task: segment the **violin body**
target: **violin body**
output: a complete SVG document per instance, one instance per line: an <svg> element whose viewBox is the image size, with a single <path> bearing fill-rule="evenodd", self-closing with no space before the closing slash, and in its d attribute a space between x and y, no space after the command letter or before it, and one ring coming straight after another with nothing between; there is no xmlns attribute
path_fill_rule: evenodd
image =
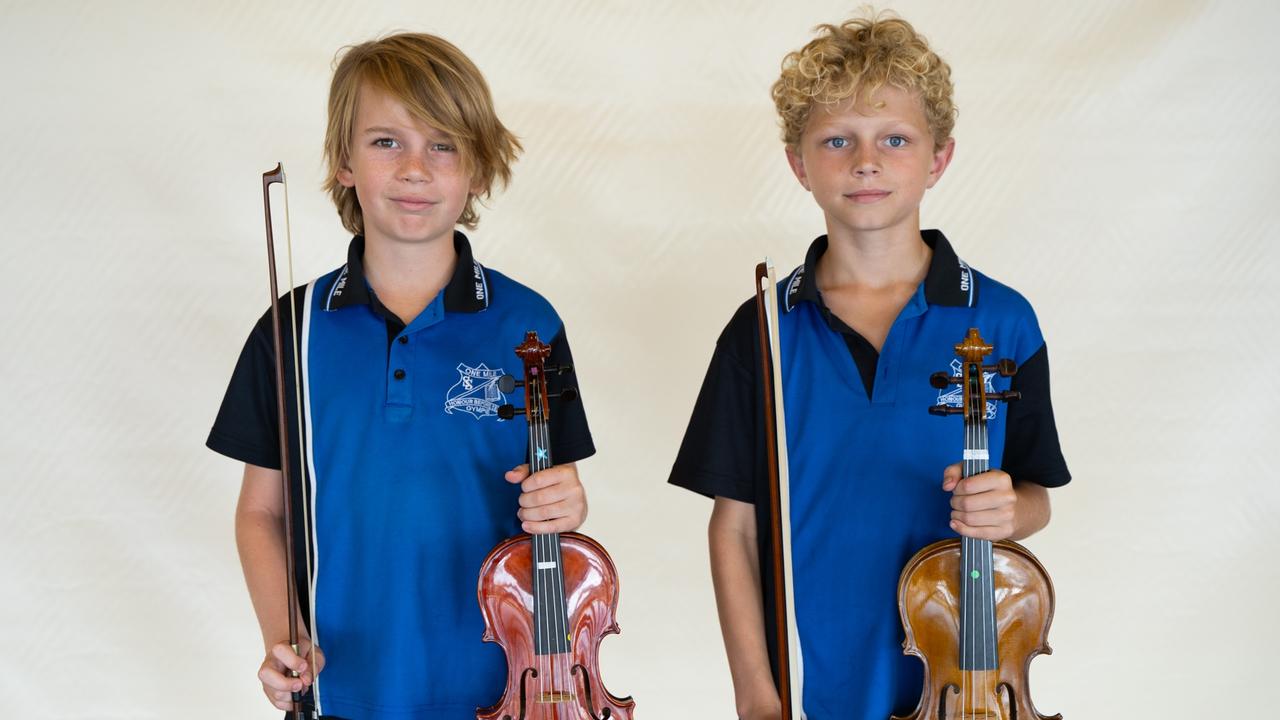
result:
<svg viewBox="0 0 1280 720"><path fill-rule="evenodd" d="M582 720L631 720L635 702L628 698L618 698L608 692L600 678L598 662L599 645L604 636L620 632L615 617L619 594L619 579L611 558L599 543L579 533L559 534L570 652L547 655L536 654L533 575L534 569L531 535L514 536L495 547L483 563L478 589L479 602L486 625L483 640L498 643L507 654L508 678L504 697L496 704L478 711L477 720Z"/></svg>
<svg viewBox="0 0 1280 720"><path fill-rule="evenodd" d="M899 607L905 633L904 652L919 657L924 664L924 687L918 706L911 715L894 720L976 720L982 718L1009 720L1061 720L1061 714L1050 718L1040 714L1032 704L1027 677L1031 660L1038 655L1052 653L1046 639L1054 611L1054 592L1051 579L1039 561L1025 547L1010 541L993 542L996 632L1000 663L995 670L964 671L961 667L961 542L958 538L936 542L919 551L904 568L899 585Z"/></svg>

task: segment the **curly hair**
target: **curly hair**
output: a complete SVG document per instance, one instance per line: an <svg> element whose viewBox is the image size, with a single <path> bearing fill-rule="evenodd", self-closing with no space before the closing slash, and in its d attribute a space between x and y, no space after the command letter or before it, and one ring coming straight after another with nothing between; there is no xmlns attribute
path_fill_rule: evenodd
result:
<svg viewBox="0 0 1280 720"><path fill-rule="evenodd" d="M340 60L336 60L328 102L328 120L324 148L328 171L323 186L333 199L345 228L356 235L364 232L362 212L354 188L344 187L338 180L338 172L348 165L361 88L366 85L381 89L400 101L415 118L431 127L448 134L457 145L462 163L483 197L488 197L496 181L504 186L510 181L511 167L522 148L518 140L497 118L489 88L478 68L460 49L440 37L418 33L402 33L340 49ZM457 223L473 229L480 220L476 208L478 197L470 195Z"/></svg>
<svg viewBox="0 0 1280 720"><path fill-rule="evenodd" d="M936 150L940 150L951 136L957 112L953 102L953 87L949 65L931 50L925 38L906 21L898 17L880 15L870 18L851 19L840 25L822 24L814 29L820 36L783 58L781 74L771 91L782 126L782 138L788 147L796 148L814 107L838 104L862 91L869 101L874 92L887 84L917 94L921 99Z"/></svg>

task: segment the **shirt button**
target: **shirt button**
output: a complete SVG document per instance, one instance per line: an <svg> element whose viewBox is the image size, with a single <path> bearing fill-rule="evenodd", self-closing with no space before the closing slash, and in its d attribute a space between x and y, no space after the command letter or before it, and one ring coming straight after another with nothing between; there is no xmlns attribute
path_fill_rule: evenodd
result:
<svg viewBox="0 0 1280 720"><path fill-rule="evenodd" d="M407 344L408 340L407 336L400 336L397 341L401 344Z"/></svg>
<svg viewBox="0 0 1280 720"><path fill-rule="evenodd" d="M403 369L396 369L393 374L396 380L401 380L405 377L406 373Z"/></svg>

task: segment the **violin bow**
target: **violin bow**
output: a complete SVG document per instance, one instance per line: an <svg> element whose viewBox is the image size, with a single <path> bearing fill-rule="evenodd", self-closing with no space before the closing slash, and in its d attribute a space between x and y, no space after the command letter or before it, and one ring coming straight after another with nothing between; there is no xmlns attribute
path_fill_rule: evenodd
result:
<svg viewBox="0 0 1280 720"><path fill-rule="evenodd" d="M767 464L769 473L770 506L774 592L776 646L778 653L778 675L776 679L781 703L783 720L806 720L802 705L803 693L803 662L794 609L789 484L785 415L783 397L775 269L767 257L764 262L757 265L755 275L764 402Z"/></svg>
<svg viewBox="0 0 1280 720"><path fill-rule="evenodd" d="M284 502L286 586L290 646L296 655L299 651L297 622L299 608L294 541L294 521L292 497L292 476L287 418L286 414L283 349L270 193L270 186L278 182L282 187L285 213L286 251L289 286L290 321L294 376L294 394L298 433L298 457L300 464L305 456L303 449L302 400L299 367L299 345L296 325L297 311L293 273L291 235L289 219L287 184L281 162L275 168L262 174L273 340L282 490ZM308 665L312 673L313 701L316 696L314 692L318 678L316 672L314 630L314 592L309 592L309 623L313 637L309 649ZM294 719L308 720L312 717L311 708L304 704L301 692L292 692ZM312 578L311 557L308 547L306 558L307 579ZM303 516L305 537L310 538L309 520L304 508ZM310 495L304 482L302 487L304 504ZM298 677L297 671L291 671L292 677Z"/></svg>

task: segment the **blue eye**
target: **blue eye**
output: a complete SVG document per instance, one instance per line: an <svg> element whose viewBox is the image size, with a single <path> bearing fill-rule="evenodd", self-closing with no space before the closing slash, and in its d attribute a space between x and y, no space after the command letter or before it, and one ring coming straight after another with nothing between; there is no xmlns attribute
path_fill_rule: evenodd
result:
<svg viewBox="0 0 1280 720"><path fill-rule="evenodd" d="M842 149L848 145L848 140L843 137L833 137L827 139L824 144L834 149Z"/></svg>
<svg viewBox="0 0 1280 720"><path fill-rule="evenodd" d="M431 151L442 152L452 152L456 151L456 147L450 144L444 143L435 143L431 145Z"/></svg>
<svg viewBox="0 0 1280 720"><path fill-rule="evenodd" d="M372 143L374 146L382 148L393 148L398 145L397 141L391 138L386 138L384 137L375 139Z"/></svg>
<svg viewBox="0 0 1280 720"><path fill-rule="evenodd" d="M886 139L886 144L892 148L898 148L905 147L908 141L905 137L894 135L896 136L891 136Z"/></svg>

